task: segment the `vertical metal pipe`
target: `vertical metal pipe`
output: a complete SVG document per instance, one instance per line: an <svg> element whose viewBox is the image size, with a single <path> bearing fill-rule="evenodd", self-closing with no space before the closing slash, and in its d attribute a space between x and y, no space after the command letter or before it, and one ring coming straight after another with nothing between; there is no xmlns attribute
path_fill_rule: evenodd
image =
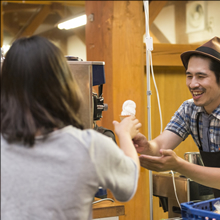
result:
<svg viewBox="0 0 220 220"><path fill-rule="evenodd" d="M151 136L151 99L150 80L150 61L149 56L151 52L148 48L147 45L147 41L146 44L146 71L147 89L147 104L148 128L148 141L150 141L152 137ZM150 215L150 220L153 220L153 186L152 171L149 171L149 189ZM149 31L149 1L143 1L145 10L145 17L146 35L146 42L148 37L149 38L150 38Z"/></svg>
<svg viewBox="0 0 220 220"><path fill-rule="evenodd" d="M148 121L148 141L150 141L152 139L151 134L151 98L150 81L150 70L149 55L150 51L146 51L146 60L147 66L146 64L147 72L147 99ZM150 220L153 220L153 186L152 171L149 170L149 190L150 208Z"/></svg>

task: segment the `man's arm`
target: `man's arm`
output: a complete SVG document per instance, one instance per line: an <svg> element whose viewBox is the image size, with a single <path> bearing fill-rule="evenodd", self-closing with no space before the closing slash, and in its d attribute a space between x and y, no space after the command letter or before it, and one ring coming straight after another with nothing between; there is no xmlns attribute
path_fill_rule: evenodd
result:
<svg viewBox="0 0 220 220"><path fill-rule="evenodd" d="M149 141L147 141L147 139L144 135L139 133L136 137L133 138L133 142L135 146L138 153L148 155L157 156L161 156L160 152L160 149L173 149L177 147L182 141L183 140L181 137L174 133L168 130L165 130L164 132L154 139Z"/></svg>
<svg viewBox="0 0 220 220"><path fill-rule="evenodd" d="M190 163L180 158L182 160L180 160L178 169L176 171L190 178L196 182L200 183L200 184L204 185L218 189L220 189L220 168L215 168L202 166Z"/></svg>
<svg viewBox="0 0 220 220"><path fill-rule="evenodd" d="M203 185L204 185L218 189L220 189L220 168L216 168L206 167L190 163L183 159L177 156L175 152L171 150L167 150L163 149L161 150L160 151L160 157L155 156L141 155L140 158L141 166L142 166L150 170L157 171L163 171L172 170L178 172L187 177Z"/></svg>

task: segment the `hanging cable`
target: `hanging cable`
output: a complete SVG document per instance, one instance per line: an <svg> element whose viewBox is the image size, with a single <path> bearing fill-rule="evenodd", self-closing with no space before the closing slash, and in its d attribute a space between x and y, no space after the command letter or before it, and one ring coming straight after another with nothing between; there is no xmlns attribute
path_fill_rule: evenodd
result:
<svg viewBox="0 0 220 220"><path fill-rule="evenodd" d="M156 92L158 104L159 111L160 121L160 135L163 131L163 126L162 113L161 109L160 100L159 94L157 86L154 75L152 60L152 55L150 52L151 67L152 78L154 83L154 85Z"/></svg>
<svg viewBox="0 0 220 220"><path fill-rule="evenodd" d="M171 169L171 171L172 177L174 190L175 196L178 204L181 210L181 207L177 194L175 182L174 173Z"/></svg>
<svg viewBox="0 0 220 220"><path fill-rule="evenodd" d="M143 1L145 14L146 37L145 39L146 47L146 70L147 78L146 76L147 84L147 99L148 119L148 140L151 140L151 108L150 106L151 102L150 98L151 94L150 87L150 70L151 72L153 81L156 92L158 105L160 120L160 134L162 133L163 129L163 124L161 107L160 102L159 93L157 87L153 69L152 55L151 51L153 50L153 40L151 36L150 38L149 23L149 5L148 1ZM153 197L153 189L152 185L153 185L152 175L152 171L149 171L149 178L150 198L150 219L153 220L153 207L152 203ZM173 182L174 191L177 202L181 210L181 205L180 205L176 190L176 188L174 176L174 173L171 169L171 171Z"/></svg>

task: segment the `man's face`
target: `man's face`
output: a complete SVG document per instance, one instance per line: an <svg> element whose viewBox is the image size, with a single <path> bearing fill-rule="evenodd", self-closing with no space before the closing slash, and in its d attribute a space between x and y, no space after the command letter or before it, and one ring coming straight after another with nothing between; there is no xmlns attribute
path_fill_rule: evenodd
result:
<svg viewBox="0 0 220 220"><path fill-rule="evenodd" d="M193 97L193 98L195 105L199 106L203 106L208 114L210 114L219 104L220 106L220 85L217 84L216 79L214 72L209 69L210 62L210 58L204 58L193 56L189 60L188 64L188 68L186 72L186 84L188 87Z"/></svg>

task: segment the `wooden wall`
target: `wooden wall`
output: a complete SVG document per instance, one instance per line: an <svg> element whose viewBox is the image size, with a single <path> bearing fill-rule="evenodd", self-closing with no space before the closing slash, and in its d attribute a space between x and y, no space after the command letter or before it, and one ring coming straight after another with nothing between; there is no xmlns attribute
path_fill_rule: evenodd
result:
<svg viewBox="0 0 220 220"><path fill-rule="evenodd" d="M163 129L167 125L176 110L177 110L184 100L191 98L191 96L185 83L185 71L183 67L179 66L154 66L155 77L159 93L162 113L163 121ZM152 93L151 102L152 110L151 108L152 113L151 117L152 121L152 139L159 135L160 131L160 122L158 106L157 102L156 93L152 79L151 81L151 89ZM193 140L190 136L175 149L176 154L182 158L184 157L184 153L189 151L193 152L198 151L198 149L195 144ZM156 220L168 218L168 212L164 213L162 208L159 205L159 200L157 197L153 197L153 216ZM147 109L144 113L147 114ZM154 54L153 57L154 60Z"/></svg>
<svg viewBox="0 0 220 220"><path fill-rule="evenodd" d="M86 28L86 36L87 60L98 61L96 60L105 61L105 67L106 83L104 86L104 98L109 107L108 111L103 113L103 117L100 124L106 128L113 129L112 120L119 120L119 116L121 112L123 102L130 99L136 102L137 106L137 117L143 124L142 132L144 132L145 125L144 102L144 67L143 58L144 54L143 41L144 26L143 21L143 6L141 1L86 1L86 15L94 14L94 21L88 21ZM142 168L137 192L133 199L127 203L125 203L125 212L127 214L119 219L122 220L146 219L148 212L149 203L148 198L148 171Z"/></svg>
<svg viewBox="0 0 220 220"><path fill-rule="evenodd" d="M105 61L105 67L106 83L104 86L104 91L103 95L106 102L109 106L108 112L103 112L103 118L98 124L113 130L112 120L119 120L119 116L123 102L128 99L134 100L137 105L137 118L142 122L143 126L141 132L147 135L147 101L146 90L145 59L143 39L144 27L144 20L143 5L142 1L86 1L86 12L87 16L93 15L93 20L88 20L86 27L86 37L87 61ZM160 97L164 127L169 121L174 113L184 100L190 98L190 94L185 84L185 75L183 67L180 67L181 63L178 58L177 67L174 62L171 66L159 64L164 61L164 57L160 53L160 48L153 53L153 62L156 57L156 64L154 70ZM150 219L149 184L149 174L148 170L141 168L141 170L137 192L132 200L124 204L125 206L125 216L120 216L119 220L143 220ZM152 113L152 138L156 137L159 133L160 129L159 115L155 91L152 80L151 85L152 95L151 99ZM198 151L191 138L183 143L175 150L178 155L183 157L185 151ZM158 198L154 197L153 202L153 214L155 220L167 218L167 213L163 213L162 208L159 208ZM166 57L166 62L173 61L173 58ZM184 45L178 48L178 57L180 48L184 49ZM169 53L170 45L165 52Z"/></svg>

